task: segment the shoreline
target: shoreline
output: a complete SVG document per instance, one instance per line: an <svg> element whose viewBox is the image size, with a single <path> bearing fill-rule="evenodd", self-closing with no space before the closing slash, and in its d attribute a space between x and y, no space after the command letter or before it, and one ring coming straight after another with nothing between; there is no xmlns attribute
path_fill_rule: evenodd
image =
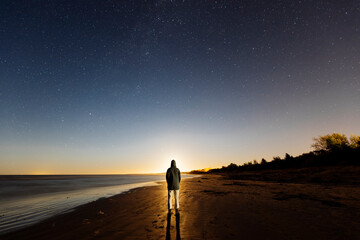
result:
<svg viewBox="0 0 360 240"><path fill-rule="evenodd" d="M119 185L125 189L126 190L122 190L118 193L110 196L105 196L99 197L93 200L90 200L86 202L80 204L76 204L75 206L69 208L65 208L59 211L59 210L54 209L52 213L48 214L50 215L46 217L41 217L40 219L36 220L31 220L30 219L31 223L27 223L21 224L25 226L13 227L9 230L5 230L4 232L0 232L0 238L1 240L1 236L10 233L24 229L48 220L55 217L75 211L76 211L77 208L82 207L90 203L109 198L124 194L130 193L132 190L136 189L143 188L160 185L162 181L153 181L151 182L138 183ZM68 195L73 193L71 192L56 192L49 196L53 198L58 195L64 195L62 196ZM26 200L30 196L27 196L23 198ZM39 197L41 198L43 194L39 194L38 198ZM132 188L131 185L135 185ZM15 204L12 201L11 204ZM114 186L110 186L108 187L112 187ZM44 195L47 196L47 194ZM83 189L86 190L88 189Z"/></svg>
<svg viewBox="0 0 360 240"><path fill-rule="evenodd" d="M159 185L166 180L157 178L150 181L129 183L114 185L96 186L70 190L62 191L56 191L44 193L39 193L31 195L27 194L13 198L6 195L6 190L2 198L0 212L0 235L2 235L25 228L59 215L73 211L78 207L100 199L112 197L121 194L126 193L133 189L144 187ZM184 179L196 176L196 175L185 174ZM29 179L30 180L38 180L38 175ZM66 178L72 180L74 176L66 176ZM60 179L56 176L51 178L58 180ZM44 184L44 188L49 185ZM95 176L99 177L103 178L103 176ZM53 188L51 184L49 188Z"/></svg>
<svg viewBox="0 0 360 240"><path fill-rule="evenodd" d="M77 217L81 216L86 215L89 209L98 208L96 209L101 209L95 214L95 218L98 217L106 216L105 212L100 210L104 208L98 206L104 206L111 202L115 200L121 200L126 197L133 199L130 194L140 191L148 191L152 188L161 187L165 186L165 180L155 181L143 183L150 186L143 186L135 187L115 195L107 197L101 197L93 201L86 203L80 205L62 212L30 225L6 232L0 234L0 239L68 239L73 239L74 236L71 234L67 237L63 238L63 236L59 237L56 236L57 231L53 232L52 231L48 232L42 230L47 229L56 228L57 222L64 224L75 216ZM185 181L188 179L197 178L201 176L198 174L189 174L187 175L195 175L192 177L185 178L181 181ZM88 218L83 218L82 224L89 225ZM79 235L76 239L87 239L87 237L83 237ZM97 230L91 235L95 236L98 235ZM45 232L45 234L39 233L41 232ZM94 213L91 214L94 216Z"/></svg>
<svg viewBox="0 0 360 240"><path fill-rule="evenodd" d="M314 184L282 183L228 179L218 175L203 175L196 177L182 180L180 187L180 215L168 215L167 208L167 191L165 182L161 182L155 186L135 188L127 192L79 206L74 211L56 216L26 228L0 235L0 239L174 239L180 237L187 239L298 239L359 239L360 224L357 220L360 216L360 189L356 186L334 186Z"/></svg>

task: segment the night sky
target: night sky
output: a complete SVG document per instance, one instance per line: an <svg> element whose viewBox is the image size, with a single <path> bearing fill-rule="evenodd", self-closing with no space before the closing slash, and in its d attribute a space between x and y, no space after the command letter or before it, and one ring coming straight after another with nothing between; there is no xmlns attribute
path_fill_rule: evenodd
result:
<svg viewBox="0 0 360 240"><path fill-rule="evenodd" d="M316 0L312 1L209 1L191 0L176 1L14 1L0 1L0 174L140 173L165 171L174 157L181 171L226 165L232 162L239 164L263 157L269 161L275 156L296 155L310 151L313 137L335 132L360 135L360 4L359 0L339 1Z"/></svg>

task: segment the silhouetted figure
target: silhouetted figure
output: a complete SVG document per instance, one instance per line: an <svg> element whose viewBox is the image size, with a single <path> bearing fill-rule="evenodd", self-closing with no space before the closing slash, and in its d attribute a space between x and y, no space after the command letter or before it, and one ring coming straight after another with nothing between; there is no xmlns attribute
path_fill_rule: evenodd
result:
<svg viewBox="0 0 360 240"><path fill-rule="evenodd" d="M171 163L171 167L167 169L166 178L168 189L168 209L170 213L172 209L172 200L174 194L175 196L175 208L178 213L179 205L179 189L181 178L180 170L176 167L176 163L175 160L172 160Z"/></svg>

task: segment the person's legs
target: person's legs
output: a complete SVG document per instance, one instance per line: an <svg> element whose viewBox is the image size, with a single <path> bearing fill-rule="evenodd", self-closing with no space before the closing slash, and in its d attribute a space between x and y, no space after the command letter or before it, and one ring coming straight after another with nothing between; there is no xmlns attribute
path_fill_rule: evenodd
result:
<svg viewBox="0 0 360 240"><path fill-rule="evenodd" d="M178 209L179 209L179 190L175 190L175 194L174 192L175 196L175 208Z"/></svg>
<svg viewBox="0 0 360 240"><path fill-rule="evenodd" d="M171 210L172 208L172 199L173 193L172 195L173 190L168 190L168 209Z"/></svg>

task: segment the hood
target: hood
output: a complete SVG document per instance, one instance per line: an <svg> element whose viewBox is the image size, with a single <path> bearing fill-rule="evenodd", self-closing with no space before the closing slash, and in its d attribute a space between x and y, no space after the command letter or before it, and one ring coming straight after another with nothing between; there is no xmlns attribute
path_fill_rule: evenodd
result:
<svg viewBox="0 0 360 240"><path fill-rule="evenodd" d="M173 160L171 162L171 167L176 167L176 162L177 161Z"/></svg>

